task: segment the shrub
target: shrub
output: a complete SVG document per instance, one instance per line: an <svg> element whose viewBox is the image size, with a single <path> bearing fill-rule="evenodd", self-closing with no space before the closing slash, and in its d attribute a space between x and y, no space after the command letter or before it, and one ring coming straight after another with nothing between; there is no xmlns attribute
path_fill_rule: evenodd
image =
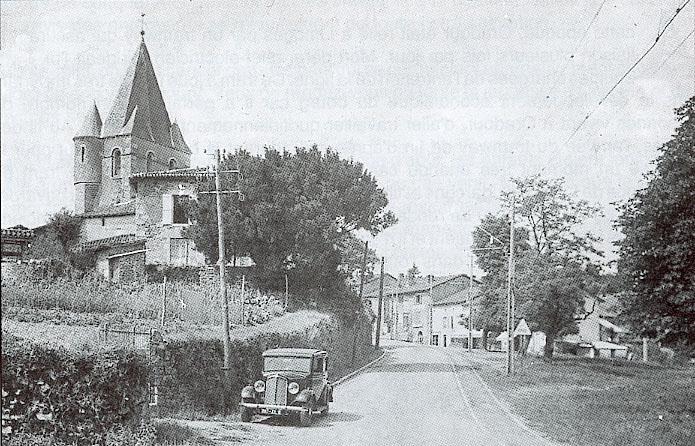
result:
<svg viewBox="0 0 695 446"><path fill-rule="evenodd" d="M102 351L94 353L76 353L61 349L55 349L19 340L3 332L2 347L2 387L3 437L9 440L17 433L47 435L57 441L82 444L104 443L107 433L117 425L136 425L140 422L143 410L148 400L148 366L145 359L131 352L121 351Z"/></svg>

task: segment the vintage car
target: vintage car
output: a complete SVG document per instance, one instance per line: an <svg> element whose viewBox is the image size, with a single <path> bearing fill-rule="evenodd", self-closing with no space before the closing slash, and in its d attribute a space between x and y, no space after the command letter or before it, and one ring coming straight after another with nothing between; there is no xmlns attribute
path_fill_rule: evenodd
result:
<svg viewBox="0 0 695 446"><path fill-rule="evenodd" d="M303 427L311 424L313 415L317 413L326 414L329 409L329 402L333 401L332 396L332 387L327 378L327 352L314 349L287 348L269 349L263 353L263 378L242 389L240 407L242 421L249 422L254 414L289 416L295 417Z"/></svg>

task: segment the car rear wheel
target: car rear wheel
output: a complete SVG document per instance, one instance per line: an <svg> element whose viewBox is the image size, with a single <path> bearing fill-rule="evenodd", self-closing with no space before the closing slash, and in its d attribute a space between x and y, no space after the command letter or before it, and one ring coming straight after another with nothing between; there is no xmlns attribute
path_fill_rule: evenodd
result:
<svg viewBox="0 0 695 446"><path fill-rule="evenodd" d="M299 413L299 423L302 427L306 427L310 426L312 422L313 414L312 406L309 402L302 406L305 410Z"/></svg>
<svg viewBox="0 0 695 446"><path fill-rule="evenodd" d="M242 422L250 422L252 418L253 414L253 410L247 407L241 407L240 417Z"/></svg>

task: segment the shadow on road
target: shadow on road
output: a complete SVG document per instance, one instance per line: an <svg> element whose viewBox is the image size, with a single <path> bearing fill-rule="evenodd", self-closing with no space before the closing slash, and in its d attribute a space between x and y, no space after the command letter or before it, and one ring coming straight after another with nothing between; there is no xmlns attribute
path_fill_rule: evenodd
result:
<svg viewBox="0 0 695 446"><path fill-rule="evenodd" d="M390 373L416 373L427 372L438 373L447 372L451 373L452 371L451 365L444 363L400 363L387 361L373 366L369 369L367 373L375 372Z"/></svg>
<svg viewBox="0 0 695 446"><path fill-rule="evenodd" d="M352 422L357 421L363 418L362 415L345 412L340 412L330 413L323 416L319 415L315 416L312 425L307 428L316 427L332 427L335 423ZM273 426L298 426L297 421L290 417L283 417L264 416L255 418L252 424L257 424Z"/></svg>

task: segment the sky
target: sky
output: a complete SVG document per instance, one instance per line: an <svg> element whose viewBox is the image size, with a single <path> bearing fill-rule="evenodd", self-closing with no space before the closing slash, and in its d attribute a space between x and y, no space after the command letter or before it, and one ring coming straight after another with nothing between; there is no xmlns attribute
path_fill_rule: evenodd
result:
<svg viewBox="0 0 695 446"><path fill-rule="evenodd" d="M202 150L245 148L259 154L267 144L279 149L313 145L335 148L343 157L362 161L383 187L399 223L368 240L385 259L387 272L403 272L414 262L425 275L467 272L472 230L486 213L499 211L499 192L510 189L510 178L540 173L548 178L565 177L568 190L604 209L584 226L599 236L608 259L614 258L612 242L620 237L612 222L618 214L611 203L626 199L645 184L643 175L675 129L673 110L695 93L695 45L692 37L678 47L695 25L695 0L673 21L655 47L568 142L569 136L605 93L644 52L684 0L648 1L508 1L488 0L419 2L415 1L317 2L275 0L209 3L192 0L184 2L0 2L0 117L2 228L18 224L35 228L61 207L73 208L72 140L93 100L105 118L140 39L141 13L145 13L145 38L170 116L179 123L197 166L209 163Z"/></svg>

